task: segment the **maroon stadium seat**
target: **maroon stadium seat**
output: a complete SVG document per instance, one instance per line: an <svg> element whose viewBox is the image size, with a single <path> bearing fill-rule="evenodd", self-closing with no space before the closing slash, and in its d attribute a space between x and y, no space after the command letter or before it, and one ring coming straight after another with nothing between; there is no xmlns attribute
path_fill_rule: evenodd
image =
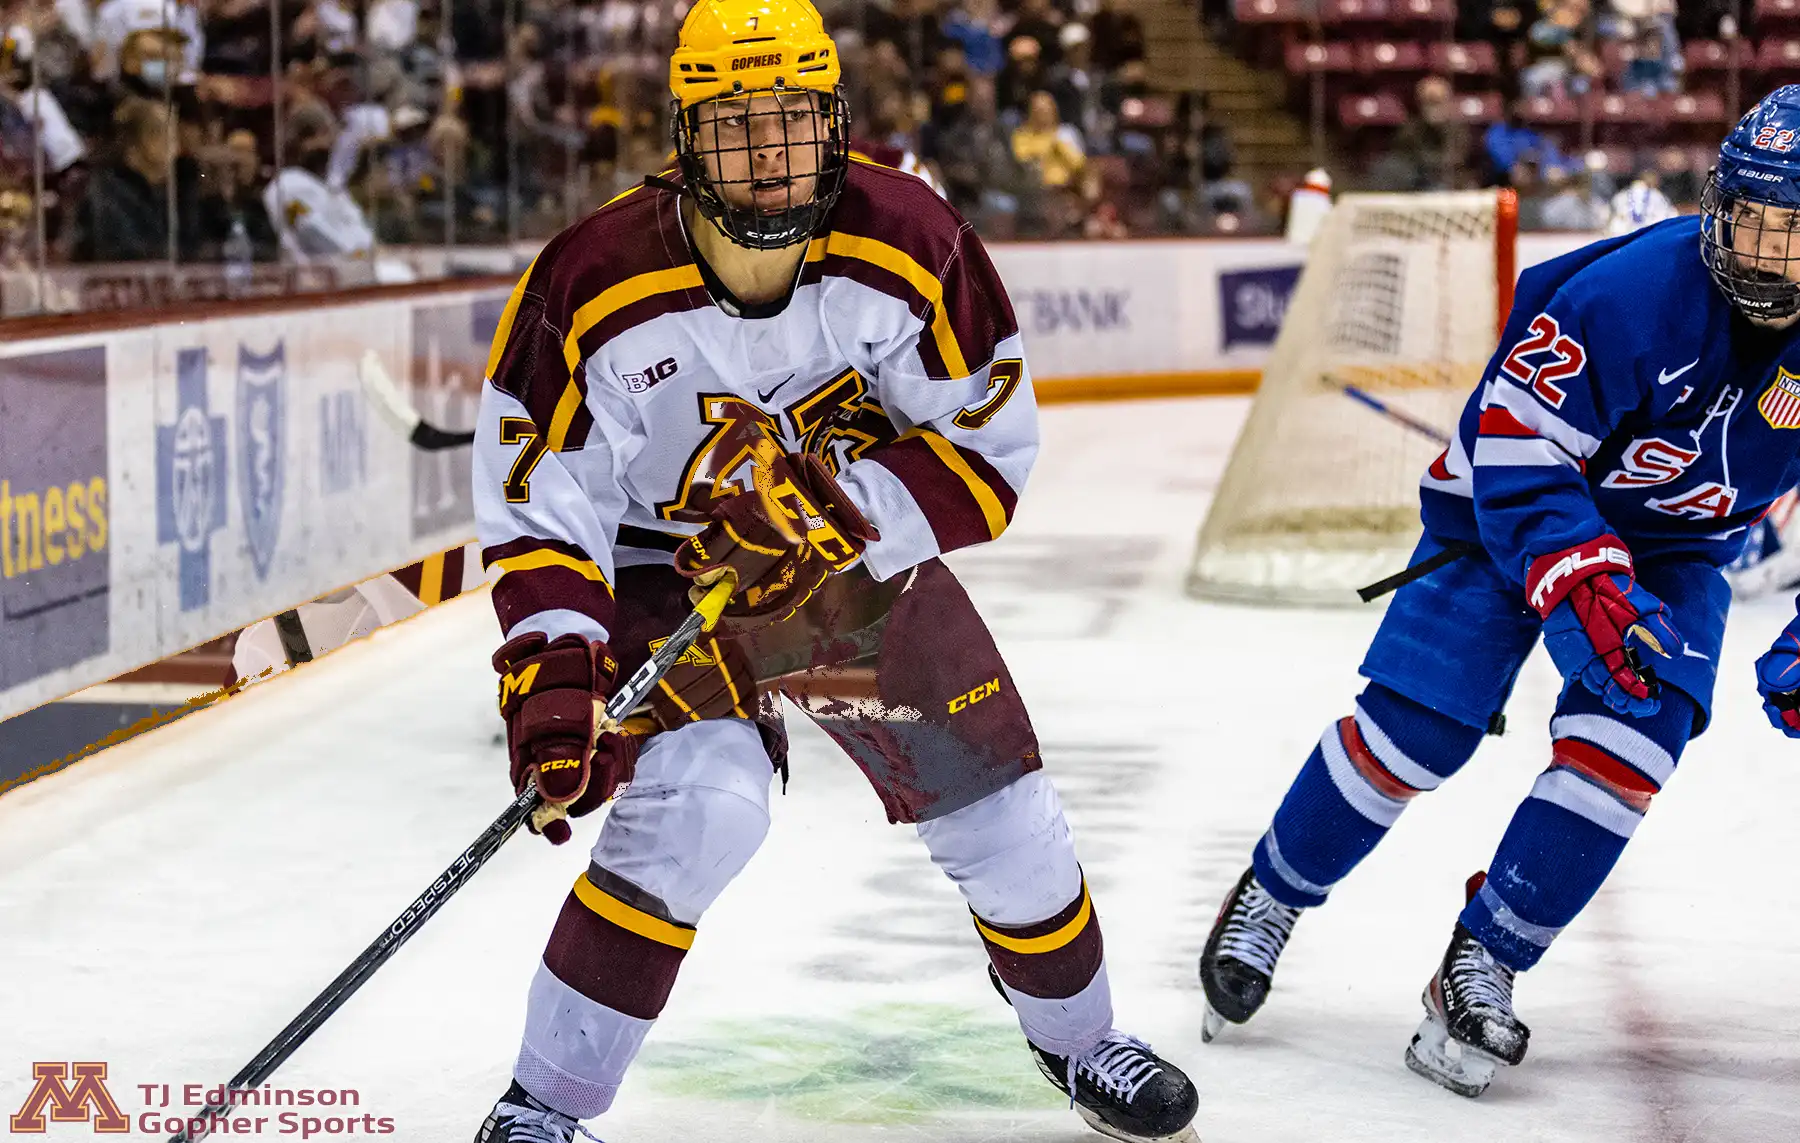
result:
<svg viewBox="0 0 1800 1143"><path fill-rule="evenodd" d="M1765 73L1778 73L1800 71L1800 39L1772 37L1763 39L1758 49L1757 68Z"/></svg>
<svg viewBox="0 0 1800 1143"><path fill-rule="evenodd" d="M1636 174L1638 167L1635 148L1625 146L1613 145L1597 148L1605 156L1607 172L1614 175Z"/></svg>
<svg viewBox="0 0 1800 1143"><path fill-rule="evenodd" d="M1428 57L1430 68L1433 72L1449 75L1491 75L1497 72L1497 64L1494 46L1491 42L1451 43L1436 41L1428 47Z"/></svg>
<svg viewBox="0 0 1800 1143"><path fill-rule="evenodd" d="M1243 23L1281 24L1305 22L1309 17L1309 0L1234 0L1234 14L1237 21Z"/></svg>
<svg viewBox="0 0 1800 1143"><path fill-rule="evenodd" d="M1676 123L1693 123L1724 124L1728 119L1723 98L1714 92L1698 92L1664 97L1657 101L1660 109L1659 118Z"/></svg>
<svg viewBox="0 0 1800 1143"><path fill-rule="evenodd" d="M1320 22L1325 24L1371 22L1394 23L1451 23L1457 14L1455 0L1323 0L1320 13Z"/></svg>
<svg viewBox="0 0 1800 1143"><path fill-rule="evenodd" d="M1688 70L1692 72L1723 71L1729 70L1734 53L1739 67L1744 68L1752 67L1755 62L1755 47L1748 39L1740 38L1728 41L1706 40L1688 42L1684 48L1684 56Z"/></svg>
<svg viewBox="0 0 1800 1143"><path fill-rule="evenodd" d="M1356 70L1355 51L1350 43L1340 41L1323 43L1289 44L1286 54L1286 68L1290 73L1309 74L1313 72L1350 72Z"/></svg>
<svg viewBox="0 0 1800 1143"><path fill-rule="evenodd" d="M1368 72L1417 72L1426 70L1426 56L1423 47L1415 41L1368 41L1358 45L1357 58L1359 69Z"/></svg>
<svg viewBox="0 0 1800 1143"><path fill-rule="evenodd" d="M1524 100L1521 117L1524 121L1537 124L1572 124L1580 122L1582 115L1582 106L1579 101L1563 96L1540 96Z"/></svg>
<svg viewBox="0 0 1800 1143"><path fill-rule="evenodd" d="M1457 95L1452 102L1453 117L1465 123L1484 124L1498 121L1502 117L1503 101L1498 91Z"/></svg>
<svg viewBox="0 0 1800 1143"><path fill-rule="evenodd" d="M1338 105L1339 119L1343 126L1350 128L1401 125L1407 121L1408 115L1405 105L1397 94L1387 91L1369 95L1348 95L1341 98Z"/></svg>
<svg viewBox="0 0 1800 1143"><path fill-rule="evenodd" d="M1599 55L1604 74L1615 79L1622 74L1628 61L1628 50L1625 44L1616 40L1603 40L1600 45Z"/></svg>
<svg viewBox="0 0 1800 1143"><path fill-rule="evenodd" d="M1657 101L1637 93L1607 93L1599 98L1595 116L1596 122L1617 123L1638 123L1651 121L1657 117Z"/></svg>
<svg viewBox="0 0 1800 1143"><path fill-rule="evenodd" d="M1800 21L1800 0L1756 0L1754 7L1754 17L1758 27L1765 27L1775 24Z"/></svg>

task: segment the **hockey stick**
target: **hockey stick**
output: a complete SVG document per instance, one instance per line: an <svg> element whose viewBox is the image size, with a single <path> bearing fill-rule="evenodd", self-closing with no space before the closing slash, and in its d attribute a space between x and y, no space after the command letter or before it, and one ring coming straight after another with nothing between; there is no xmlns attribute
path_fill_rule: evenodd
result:
<svg viewBox="0 0 1800 1143"><path fill-rule="evenodd" d="M169 1143L187 1143L210 1133L212 1119L231 1110L230 1092L253 1089L265 1081L489 860L525 822L543 807L536 787L529 784L523 793L403 912L353 962L228 1083L224 1103L210 1103L169 1139ZM736 587L735 577L729 575L713 584L676 631L647 659L596 713L600 724L622 722L702 633L713 628ZM191 1135L189 1131L198 1122L199 1130Z"/></svg>
<svg viewBox="0 0 1800 1143"><path fill-rule="evenodd" d="M367 350L359 363L359 377L366 394L378 413L406 437L413 446L424 451L436 451L472 444L475 432L446 430L425 420L400 391L374 350Z"/></svg>
<svg viewBox="0 0 1800 1143"><path fill-rule="evenodd" d="M1359 387L1342 382L1327 373L1323 378L1324 382L1384 417L1423 436L1444 447L1448 447L1451 442L1450 436L1433 426L1395 408Z"/></svg>

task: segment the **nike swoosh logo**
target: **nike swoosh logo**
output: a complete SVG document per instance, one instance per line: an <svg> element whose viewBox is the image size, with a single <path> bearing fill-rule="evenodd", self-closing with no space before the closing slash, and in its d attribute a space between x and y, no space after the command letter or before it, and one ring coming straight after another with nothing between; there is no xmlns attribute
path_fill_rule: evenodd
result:
<svg viewBox="0 0 1800 1143"><path fill-rule="evenodd" d="M774 395L778 391L789 382L792 381L797 374L790 373L788 377L766 392L758 390L758 396L760 401L768 402Z"/></svg>
<svg viewBox="0 0 1800 1143"><path fill-rule="evenodd" d="M1699 358L1683 367L1674 371L1660 370L1657 381L1659 385L1666 385L1698 365Z"/></svg>
<svg viewBox="0 0 1800 1143"><path fill-rule="evenodd" d="M1689 657L1699 659L1705 661L1710 661L1710 656L1694 650L1690 647L1684 647L1683 652L1684 657Z"/></svg>

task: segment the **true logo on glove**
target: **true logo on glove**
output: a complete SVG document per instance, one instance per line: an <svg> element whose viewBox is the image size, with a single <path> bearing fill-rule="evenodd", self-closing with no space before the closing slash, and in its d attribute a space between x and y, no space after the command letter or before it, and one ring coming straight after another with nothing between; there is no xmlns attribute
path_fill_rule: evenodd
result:
<svg viewBox="0 0 1800 1143"><path fill-rule="evenodd" d="M1545 610L1545 603L1550 598L1559 582L1577 573L1593 567L1609 565L1618 567L1621 573L1629 575L1632 571L1632 558L1630 552L1620 547L1603 546L1594 555L1584 557L1579 551L1573 551L1565 555L1547 570L1538 581L1530 597L1532 605L1541 612Z"/></svg>

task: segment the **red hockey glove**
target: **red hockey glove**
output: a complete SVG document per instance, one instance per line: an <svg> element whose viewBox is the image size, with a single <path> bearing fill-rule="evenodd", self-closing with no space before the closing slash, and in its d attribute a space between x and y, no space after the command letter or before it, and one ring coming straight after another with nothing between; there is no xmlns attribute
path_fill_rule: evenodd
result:
<svg viewBox="0 0 1800 1143"><path fill-rule="evenodd" d="M602 708L618 667L605 643L590 642L572 633L548 642L542 633L527 633L508 641L493 655L493 666L500 675L500 711L506 722L511 781L516 794L524 791L526 780L534 778L545 805L529 824L554 844L566 843L572 833L564 816L580 817L604 804L633 776L639 739L627 734L605 732L596 737L596 711Z"/></svg>
<svg viewBox="0 0 1800 1143"><path fill-rule="evenodd" d="M724 613L740 631L785 619L799 609L829 574L850 564L879 536L818 458L807 454L776 455L756 467L756 490L732 495L714 509L712 522L700 534L685 541L675 552L675 570L697 583L690 596L714 582L728 567L737 573L739 588Z"/></svg>
<svg viewBox="0 0 1800 1143"><path fill-rule="evenodd" d="M1535 559L1527 572L1525 585L1528 602L1543 618L1546 649L1565 678L1578 679L1616 712L1636 716L1652 715L1660 706L1654 672L1645 665L1645 651L1667 658L1681 653L1684 643L1662 601L1634 581L1632 555L1619 538L1611 534Z"/></svg>

